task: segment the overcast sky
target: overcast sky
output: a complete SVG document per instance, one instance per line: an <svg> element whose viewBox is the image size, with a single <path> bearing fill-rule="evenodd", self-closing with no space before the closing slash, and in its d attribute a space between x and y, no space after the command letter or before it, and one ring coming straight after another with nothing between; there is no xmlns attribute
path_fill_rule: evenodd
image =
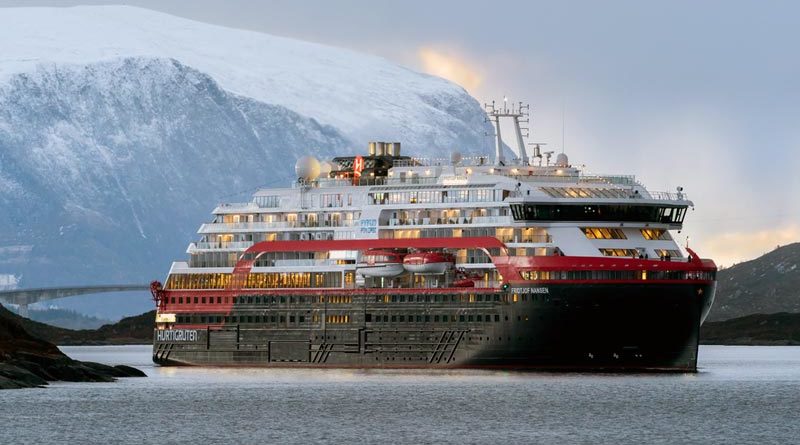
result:
<svg viewBox="0 0 800 445"><path fill-rule="evenodd" d="M670 190L681 184L697 207L687 218L681 241L690 234L692 247L726 265L764 253L778 245L800 240L800 59L798 55L800 2L752 2L718 1L624 2L386 1L178 1L172 0L49 2L0 0L2 6L97 4L121 3L154 9L197 20L344 47L381 56L415 69L446 77L462 85L481 102L507 97L530 102L534 110L534 140L548 142L550 149L561 149L563 113L566 118L566 151L571 161L597 173L633 173L652 190Z"/></svg>

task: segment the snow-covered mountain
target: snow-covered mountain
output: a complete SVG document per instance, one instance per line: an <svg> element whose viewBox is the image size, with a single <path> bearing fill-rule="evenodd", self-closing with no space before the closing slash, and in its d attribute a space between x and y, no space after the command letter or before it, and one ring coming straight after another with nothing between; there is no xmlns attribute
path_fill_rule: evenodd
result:
<svg viewBox="0 0 800 445"><path fill-rule="evenodd" d="M199 23L140 8L100 7L3 9L0 15L0 279L26 287L87 283L142 282L163 276L171 260L184 257L186 244L195 238L194 231L219 201L247 199L246 192L260 185L280 185L292 180L294 159L306 154L326 157L363 151L368 140L401 140L406 153L442 157L455 148L467 153L487 152L486 125L480 105L461 88L444 80L415 72L376 57L310 43ZM112 317L147 309L149 304L143 297L100 304L101 298L83 298L65 304L90 314Z"/></svg>
<svg viewBox="0 0 800 445"><path fill-rule="evenodd" d="M302 41L206 24L144 9L121 6L83 6L68 8L7 8L0 15L0 80L21 72L27 72L42 63L86 64L123 57L171 58L211 76L224 90L263 102L282 106L340 129L360 146L371 140L402 140L408 148L451 147L455 142L464 145L483 144L483 114L479 112L479 104L460 87L443 79L418 73L378 57Z"/></svg>

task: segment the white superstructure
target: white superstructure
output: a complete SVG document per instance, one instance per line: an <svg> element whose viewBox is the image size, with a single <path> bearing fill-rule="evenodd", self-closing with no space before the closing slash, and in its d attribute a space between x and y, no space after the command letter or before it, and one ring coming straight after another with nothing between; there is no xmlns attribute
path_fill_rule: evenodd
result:
<svg viewBox="0 0 800 445"><path fill-rule="evenodd" d="M367 155L320 161L305 157L297 165L298 180L289 187L258 190L250 202L220 204L213 212L214 219L199 228L200 240L189 245L190 262L174 262L170 274L230 274L244 250L261 241L434 238L493 236L506 244L513 255L524 256L566 255L571 256L623 256L682 261L688 256L674 240L672 232L681 229L686 209L692 205L680 187L676 193L649 191L631 175L586 175L561 152L554 163L544 159L537 145L529 161L519 123L525 115L517 110L504 109L490 114L499 131L500 117L512 117L517 131L518 158L505 162L498 147L496 160L485 157L463 158L456 152L442 159L421 159L400 155L400 143L371 143ZM252 272L320 273L336 272L325 277L341 275L342 285L351 281L361 253L357 251L334 251L323 253L292 252L263 256L256 264ZM454 252L457 267L480 273L488 283L498 279L487 256L480 250L464 249Z"/></svg>

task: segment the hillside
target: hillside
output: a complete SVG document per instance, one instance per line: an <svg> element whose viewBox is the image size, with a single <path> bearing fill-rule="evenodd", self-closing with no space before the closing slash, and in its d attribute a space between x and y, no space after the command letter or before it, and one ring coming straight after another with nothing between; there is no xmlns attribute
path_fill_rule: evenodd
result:
<svg viewBox="0 0 800 445"><path fill-rule="evenodd" d="M770 314L782 312L800 313L800 242L780 247L756 259L721 270L718 274L718 287L715 301L707 321L720 321L755 314Z"/></svg>
<svg viewBox="0 0 800 445"><path fill-rule="evenodd" d="M294 178L294 161L307 153L322 158L365 152L367 140L401 140L404 154L443 157L455 148L467 154L487 151L487 126L481 106L462 88L445 80L416 72L371 55L259 33L214 26L148 10L123 6L91 6L68 8L4 8L0 22L0 209L0 286L39 287L81 284L134 283L163 278L172 260L186 260L186 245L197 238L195 232L219 202L248 200L258 186L288 186ZM104 319L147 311L152 305L146 292L115 297L90 296L60 301L60 306Z"/></svg>
<svg viewBox="0 0 800 445"><path fill-rule="evenodd" d="M155 318L155 310L140 315L124 318L118 322L105 325L97 329L75 330L61 328L27 319L20 319L20 323L26 331L40 338L59 345L100 345L123 344L151 344Z"/></svg>
<svg viewBox="0 0 800 445"><path fill-rule="evenodd" d="M746 345L800 345L800 313L778 313L776 314L758 314L717 322L706 322L701 329L701 344Z"/></svg>
<svg viewBox="0 0 800 445"><path fill-rule="evenodd" d="M62 328L75 330L86 329L96 329L106 324L111 323L111 320L100 319L95 317L91 317L77 312L73 310L62 309L53 307L42 309L30 309L27 317L31 320ZM20 314L12 307L7 308L13 312Z"/></svg>

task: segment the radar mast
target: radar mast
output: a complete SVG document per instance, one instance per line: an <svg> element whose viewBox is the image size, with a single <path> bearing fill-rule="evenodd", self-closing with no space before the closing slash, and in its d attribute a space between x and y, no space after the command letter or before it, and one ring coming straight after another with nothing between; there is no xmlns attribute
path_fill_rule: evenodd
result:
<svg viewBox="0 0 800 445"><path fill-rule="evenodd" d="M483 104L487 115L487 120L493 123L495 130L495 165L505 165L505 161L502 148L503 144L500 126L501 118L511 118L514 126L519 162L523 165L529 165L529 160L524 142L524 138L528 136L529 128L520 126L522 123L529 124L530 105L522 102L512 103L510 107L508 105L508 99L504 97L502 107L498 107L494 101L490 104Z"/></svg>

